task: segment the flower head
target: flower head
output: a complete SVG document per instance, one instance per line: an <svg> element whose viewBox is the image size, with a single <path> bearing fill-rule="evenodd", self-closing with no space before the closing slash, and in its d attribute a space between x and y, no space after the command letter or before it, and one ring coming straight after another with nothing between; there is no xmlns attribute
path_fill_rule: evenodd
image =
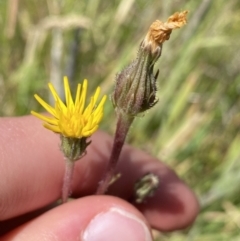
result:
<svg viewBox="0 0 240 241"><path fill-rule="evenodd" d="M159 20L154 21L151 25L145 38L143 41L142 46L144 47L150 45L150 46L152 53L156 52L159 48L159 46L167 40L169 40L171 34L174 29L180 28L187 23L186 17L188 13L188 11L184 11L182 12L177 12L170 16L166 22L163 22Z"/></svg>
<svg viewBox="0 0 240 241"><path fill-rule="evenodd" d="M64 87L65 91L66 105L60 98L55 89L51 83L48 85L53 96L55 101L55 107L53 107L48 104L41 98L36 94L34 96L36 99L52 116L50 117L31 111L31 114L35 116L44 121L44 127L56 133L60 133L62 136L72 138L85 138L90 136L98 129L99 123L103 116L103 107L106 100L106 95L103 96L99 104L96 105L100 92L100 87L97 88L95 94L91 98L90 103L85 107L87 88L88 83L87 80L84 80L83 84L78 84L77 89L75 100L73 100L70 89L68 79L67 77L64 77Z"/></svg>
<svg viewBox="0 0 240 241"><path fill-rule="evenodd" d="M112 95L112 101L117 111L120 111L130 116L136 116L154 106L158 100L156 96L156 82L159 71L154 72L154 65L161 55L162 47L163 43L170 38L172 30L182 27L187 22L186 18L188 11L181 12L178 12L169 17L167 21L165 22L158 20L152 23L145 37L140 45L137 57L134 61L122 70L116 77L115 89Z"/></svg>

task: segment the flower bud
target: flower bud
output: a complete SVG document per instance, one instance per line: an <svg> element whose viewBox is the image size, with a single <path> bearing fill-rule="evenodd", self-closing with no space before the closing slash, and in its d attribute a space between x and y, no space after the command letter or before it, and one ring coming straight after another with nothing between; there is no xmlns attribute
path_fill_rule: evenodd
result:
<svg viewBox="0 0 240 241"><path fill-rule="evenodd" d="M116 76L116 83L115 90L112 96L112 100L115 107L120 110L129 115L134 116L150 108L155 105L157 101L155 96L156 90L156 80L158 74L154 75L153 69L155 61L152 57L148 48L147 49L140 47L137 58L128 66L120 73Z"/></svg>

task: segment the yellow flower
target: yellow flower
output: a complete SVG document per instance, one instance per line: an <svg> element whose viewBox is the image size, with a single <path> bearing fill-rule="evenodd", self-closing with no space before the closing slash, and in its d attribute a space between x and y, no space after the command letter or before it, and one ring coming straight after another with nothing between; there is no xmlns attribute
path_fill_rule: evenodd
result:
<svg viewBox="0 0 240 241"><path fill-rule="evenodd" d="M86 108L85 107L87 88L88 83L85 79L82 86L78 83L76 95L75 102L72 97L69 85L68 78L64 76L64 86L65 92L66 104L61 100L56 91L51 83L49 83L49 87L55 101L55 107L53 107L48 104L41 98L37 95L33 95L36 99L52 116L52 117L45 116L41 114L31 111L31 114L35 116L44 121L44 127L56 133L59 133L65 137L76 138L88 137L92 135L98 128L99 123L103 116L103 107L106 100L106 95L104 95L97 106L96 103L100 93L100 87L97 88L95 94L91 98L90 102Z"/></svg>

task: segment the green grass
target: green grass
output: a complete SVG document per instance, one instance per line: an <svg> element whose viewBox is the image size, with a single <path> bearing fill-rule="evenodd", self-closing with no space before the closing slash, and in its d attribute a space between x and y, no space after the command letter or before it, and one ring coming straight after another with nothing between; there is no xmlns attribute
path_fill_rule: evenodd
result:
<svg viewBox="0 0 240 241"><path fill-rule="evenodd" d="M62 80L58 77L66 74L71 75L72 86L85 78L89 80L91 92L99 84L104 92L110 94L114 85L114 76L136 56L136 51L150 24L156 19L166 20L174 11L189 10L188 25L172 33L171 39L164 44L162 56L155 67L160 69L158 84L159 103L142 117L135 120L128 139L131 144L146 150L166 162L195 190L202 204L202 210L195 224L188 230L166 234L156 234L163 240L173 241L188 240L201 241L228 240L237 241L240 237L240 198L239 194L240 172L240 43L240 4L239 0L197 1L159 1L155 0L145 1L141 0L103 1L96 0L84 1L58 1L40 1L19 1L16 14L10 15L15 6L5 1L0 1L0 26L2 30L0 36L1 47L0 70L0 116L28 115L31 109L41 110L33 98L35 92L47 98L48 94L46 82L51 81L60 88ZM115 126L115 117L112 105L108 102L101 128L113 134ZM77 39L76 28L80 28L78 34L79 42L76 51L71 51L72 42ZM70 62L76 56L76 67L69 70ZM54 51L55 57L51 56Z"/></svg>

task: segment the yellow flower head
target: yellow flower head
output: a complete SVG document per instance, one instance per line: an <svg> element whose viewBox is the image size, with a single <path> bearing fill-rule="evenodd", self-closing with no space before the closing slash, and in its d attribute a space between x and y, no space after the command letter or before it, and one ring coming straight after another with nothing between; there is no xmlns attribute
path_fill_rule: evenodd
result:
<svg viewBox="0 0 240 241"><path fill-rule="evenodd" d="M106 100L106 95L104 95L97 106L96 103L100 93L100 87L97 88L95 94L91 98L90 102L86 108L85 107L87 88L88 83L87 80L84 80L83 84L78 84L77 89L76 96L74 101L72 97L69 85L68 78L64 76L64 86L65 92L66 104L61 100L52 84L49 82L49 87L55 101L55 107L53 107L48 104L41 98L35 94L34 96L39 103L52 115L52 117L48 117L38 113L31 111L31 114L39 118L44 121L44 127L56 133L59 133L65 137L76 138L88 137L92 135L98 128L99 123L103 116L103 107Z"/></svg>

